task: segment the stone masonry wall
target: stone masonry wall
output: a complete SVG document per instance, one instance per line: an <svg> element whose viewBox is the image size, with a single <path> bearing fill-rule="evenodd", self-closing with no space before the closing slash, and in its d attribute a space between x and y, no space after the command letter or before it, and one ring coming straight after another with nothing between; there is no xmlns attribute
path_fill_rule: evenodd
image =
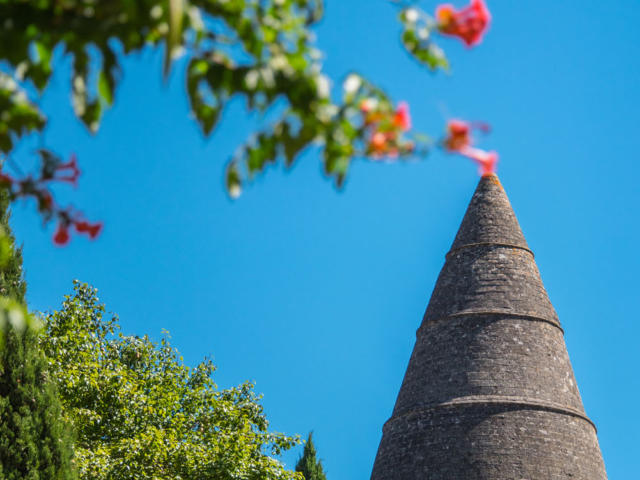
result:
<svg viewBox="0 0 640 480"><path fill-rule="evenodd" d="M417 340L390 420L385 424L371 480L607 480L593 422L585 414L557 315L548 297L533 257L497 176L488 176L480 181L436 284L417 336Z"/></svg>
<svg viewBox="0 0 640 480"><path fill-rule="evenodd" d="M414 349L395 407L394 416L412 410L462 397L484 395L501 395L509 397L524 397L530 400L558 404L584 413L581 401L561 330L549 323L519 318L518 317L493 316L467 316L436 322L429 322L422 328Z"/></svg>
<svg viewBox="0 0 640 480"><path fill-rule="evenodd" d="M537 410L518 405L480 404L476 405L445 407L418 412L394 418L385 425L383 438L373 470L372 478L388 480L604 480L606 476L593 426L584 419L541 409Z"/></svg>

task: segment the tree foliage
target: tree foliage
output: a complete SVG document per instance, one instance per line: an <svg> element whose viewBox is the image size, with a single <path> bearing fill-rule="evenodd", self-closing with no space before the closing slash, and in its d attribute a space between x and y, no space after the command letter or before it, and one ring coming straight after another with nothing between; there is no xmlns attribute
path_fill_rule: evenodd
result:
<svg viewBox="0 0 640 480"><path fill-rule="evenodd" d="M5 190L0 189L0 338L2 342L0 349L0 478L4 480L70 480L74 477L71 465L71 446L66 425L61 418L61 409L55 388L46 370L46 361L37 344L38 329L24 306L26 288L22 273L22 259L20 250L15 248L15 242L9 226L9 196Z"/></svg>
<svg viewBox="0 0 640 480"><path fill-rule="evenodd" d="M38 329L38 323L27 311L25 307L26 284L23 277L22 252L16 245L16 241L9 225L11 196L7 190L0 186L0 351L3 347L5 334L8 330L14 330L19 334L27 328Z"/></svg>
<svg viewBox="0 0 640 480"><path fill-rule="evenodd" d="M88 0L2 0L0 4L0 14L5 26L0 32L0 57L11 65L10 77L3 80L13 88L4 90L4 100L10 106L8 119L0 124L0 150L10 152L14 139L26 132L45 128L44 117L15 84L34 86L40 92L45 89L54 69L52 62L56 46L72 57L72 100L76 116L92 131L97 131L104 110L113 103L121 74L121 57L149 46L165 48L165 75L174 56L187 55L187 90L192 112L203 132L208 135L215 126L226 103L234 96L244 96L250 109L262 112L275 109L280 114L274 125L254 135L227 168L227 185L231 193L237 192L244 175L252 176L280 158L290 165L302 150L314 142L324 144L323 160L326 173L342 184L352 156L364 154L367 137L358 112L358 101L365 95L374 97L382 103L392 103L383 92L364 83L360 95L346 95L339 104L330 99L330 80L322 71L321 52L314 48L312 26L323 16L322 0L118 0L107 2Z"/></svg>
<svg viewBox="0 0 640 480"><path fill-rule="evenodd" d="M304 447L303 454L297 462L295 470L303 474L305 480L326 480L326 476L321 461L316 459L316 449L312 437L312 433L310 433Z"/></svg>
<svg viewBox="0 0 640 480"><path fill-rule="evenodd" d="M194 368L185 367L179 354L165 337L158 344L145 337L124 336L120 331L117 317L105 318L105 306L99 303L95 289L76 281L74 295L66 297L61 310L47 315L44 320L46 335L42 335L42 346L49 359L52 377L57 380L65 416L73 425L76 433L75 460L80 477L87 480L150 479L281 480L299 478L294 472L287 471L274 457L297 444L298 438L269 431L267 418L251 383L220 391L213 380L214 365L207 359Z"/></svg>
<svg viewBox="0 0 640 480"><path fill-rule="evenodd" d="M37 341L38 331L30 327L20 329L10 322L4 322L2 326L4 341L4 348L0 349L0 477L4 480L70 480L75 478L71 466L71 445L66 426L61 417L61 409L54 385L50 380L46 367L46 362L38 347Z"/></svg>
<svg viewBox="0 0 640 480"><path fill-rule="evenodd" d="M25 304L26 284L23 277L22 264L22 254L21 249L16 247L15 243L15 239L9 225L10 212L9 208L10 204L10 200L9 193L4 189L0 188L0 296L8 297L20 303Z"/></svg>
<svg viewBox="0 0 640 480"><path fill-rule="evenodd" d="M345 78L343 97L337 100L331 97L331 81L322 71L322 53L315 47L313 27L323 15L323 0L113 0L105 3L94 0L0 0L0 60L8 66L0 74L0 153L9 154L22 135L45 130L48 121L37 105L38 96L45 90L54 71L56 52L72 58L71 90L74 113L90 131L97 132L104 111L114 103L122 73L122 57L149 48L165 48L164 74L166 78L175 56L186 56L186 89L192 114L206 136L214 129L226 104L234 97L244 97L250 110L269 114L270 123L251 136L226 166L226 187L233 198L241 193L242 183L281 159L288 167L312 144L321 145L323 169L341 187L353 159L359 157L375 160L401 158L428 151L433 143L427 136L416 134L405 140L406 132L396 129L381 131L370 127L370 116L359 109L364 101L377 104L377 115L388 124L395 112L393 101L380 89L354 72ZM392 0L398 7L403 30L401 40L409 54L432 71L449 67L443 50L434 42L435 33L461 37L469 46L478 42L491 19L482 0L472 0L472 5L458 12L447 6L436 11L436 19L418 7L417 2ZM59 208L39 208L46 220L56 217L63 231L58 239L68 239L65 229L82 221L80 233L91 232L78 215ZM42 149L50 165L65 165L61 158L50 150ZM17 198L34 192L15 189Z"/></svg>

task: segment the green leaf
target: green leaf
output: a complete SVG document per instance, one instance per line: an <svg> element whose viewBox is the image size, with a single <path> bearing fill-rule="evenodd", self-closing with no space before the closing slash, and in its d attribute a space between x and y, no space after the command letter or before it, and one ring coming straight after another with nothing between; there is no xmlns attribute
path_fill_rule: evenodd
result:
<svg viewBox="0 0 640 480"><path fill-rule="evenodd" d="M227 166L226 177L226 188L228 193L231 198L237 198L240 196L242 189L242 184L239 170L236 162L232 162Z"/></svg>
<svg viewBox="0 0 640 480"><path fill-rule="evenodd" d="M163 72L165 79L168 77L174 52L181 44L182 36L182 29L184 13L184 0L168 0L169 4L169 25L165 51Z"/></svg>
<svg viewBox="0 0 640 480"><path fill-rule="evenodd" d="M101 70L99 74L98 83L98 93L103 100L109 105L112 105L113 101L113 94L112 85L107 76L104 70Z"/></svg>
<svg viewBox="0 0 640 480"><path fill-rule="evenodd" d="M52 51L50 47L39 41L35 41L34 44L38 57L40 63L48 65L50 64L52 56Z"/></svg>

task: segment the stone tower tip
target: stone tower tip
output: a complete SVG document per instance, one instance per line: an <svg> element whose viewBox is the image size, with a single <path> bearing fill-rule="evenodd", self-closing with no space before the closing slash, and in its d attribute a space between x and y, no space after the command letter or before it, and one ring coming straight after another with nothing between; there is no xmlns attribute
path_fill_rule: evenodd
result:
<svg viewBox="0 0 640 480"><path fill-rule="evenodd" d="M496 175L481 177L434 289L391 417L385 424L371 480L546 480L550 479L607 480L593 423L586 417L566 349L562 329L542 283L537 267L506 195Z"/></svg>
<svg viewBox="0 0 640 480"><path fill-rule="evenodd" d="M467 246L479 244L499 244L510 245L528 250L528 246L507 196L496 174L481 178L469 205L453 244L452 251Z"/></svg>

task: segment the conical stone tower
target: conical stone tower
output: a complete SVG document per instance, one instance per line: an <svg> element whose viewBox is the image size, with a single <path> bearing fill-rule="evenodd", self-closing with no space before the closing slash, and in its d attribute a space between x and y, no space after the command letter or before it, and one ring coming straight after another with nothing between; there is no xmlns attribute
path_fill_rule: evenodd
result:
<svg viewBox="0 0 640 480"><path fill-rule="evenodd" d="M526 242L503 188L494 174L482 178L472 199L436 284L417 336L417 340L391 417L385 424L371 479L376 480L606 480L606 475L593 422L585 414L566 348L559 320L543 286L533 255Z"/></svg>

